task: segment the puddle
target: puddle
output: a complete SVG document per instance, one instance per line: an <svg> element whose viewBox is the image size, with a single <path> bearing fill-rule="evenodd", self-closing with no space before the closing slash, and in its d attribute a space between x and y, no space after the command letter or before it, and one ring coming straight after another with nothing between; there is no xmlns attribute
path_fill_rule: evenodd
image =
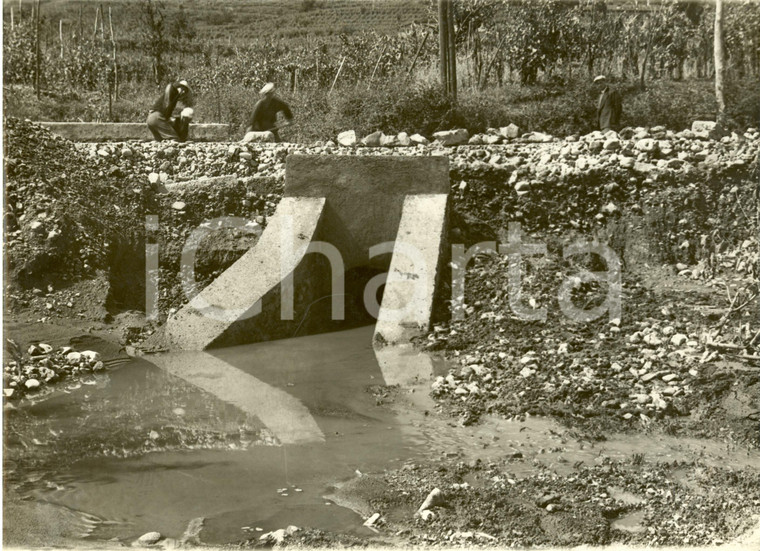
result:
<svg viewBox="0 0 760 551"><path fill-rule="evenodd" d="M611 524L610 528L632 533L644 532L646 529L642 524L645 517L645 511L636 511L629 514L627 514L615 520Z"/></svg>
<svg viewBox="0 0 760 551"><path fill-rule="evenodd" d="M179 353L150 358L153 362L137 359L125 366L20 407L7 422L5 469L7 484L21 495L94 515L102 521L91 531L91 538L129 541L153 529L175 539L181 536L191 518L206 517L202 538L205 543L227 543L292 524L371 536L358 514L323 499L335 482L401 465L414 454L415 443L407 438L410 420L388 408L381 399L386 379L371 347L372 327L348 331L232 348L206 353ZM387 373L401 362L412 364L415 356L423 360L422 376L429 380L435 363L428 356L394 351L393 358L382 361ZM405 380L414 380L407 369ZM386 378L397 380L398 372Z"/></svg>
<svg viewBox="0 0 760 551"><path fill-rule="evenodd" d="M617 487L608 487L607 490L608 495L615 500L627 505L637 505L645 503L647 501L645 499L634 494Z"/></svg>
<svg viewBox="0 0 760 551"><path fill-rule="evenodd" d="M760 469L760 454L728 449L718 442L645 435L612 436L603 442L577 441L565 429L548 419L532 418L520 423L489 418L477 426L459 427L454 420L426 414L435 408L429 393L430 378L447 370L442 360L405 348L388 348L375 353L371 347L372 327L197 353L179 353L139 359L38 400L6 415L4 465L5 489L17 497L86 514L89 539L131 541L147 531L158 531L170 538L180 538L191 519L205 517L201 540L211 544L224 544L290 525L371 536L359 515L326 499L334 485L358 475L401 467L406 462L449 455L495 461L514 456L511 469L516 477L534 474L537 462L561 473L570 472L578 461L590 464L609 458L627 459L643 451L646 461L702 461L708 464ZM402 384L394 391L385 384Z"/></svg>

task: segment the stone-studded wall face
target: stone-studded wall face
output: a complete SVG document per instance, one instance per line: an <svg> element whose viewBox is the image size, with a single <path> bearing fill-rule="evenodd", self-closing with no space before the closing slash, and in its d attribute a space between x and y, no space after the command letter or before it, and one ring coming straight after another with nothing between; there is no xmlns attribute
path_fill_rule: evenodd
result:
<svg viewBox="0 0 760 551"><path fill-rule="evenodd" d="M6 148L6 258L11 269L9 282L13 282L13 269L34 264L36 258L61 259L75 278L94 273L82 265L109 270L96 252L109 250L102 245L104 223L122 233L144 235L144 214L159 215L162 276L161 312L181 305L185 299L176 291L178 255L189 232L204 220L226 215L247 217L264 226L283 194L286 155L296 153L326 156L419 157L448 156L453 213L458 221L454 238L470 244L469 233L494 240L508 221L520 221L526 231L589 232L607 225L611 219L625 222L628 213L641 214L661 210L673 219L653 229L668 248L678 252L673 261L687 263L703 255L702 236L718 233L727 248L756 237L756 226L748 227L739 206L751 211L758 173L752 171L760 150L760 135L756 129L715 140L691 130L676 132L662 128L634 129L609 137L596 132L583 136L556 137L530 135L519 138L491 133L471 137L469 145L453 147L420 144L404 147L362 147L327 145L133 142L111 143L71 143L27 122L8 119L5 126ZM223 175L236 175L234 184L209 183L174 188L170 183ZM203 284L218 273L200 251L198 268ZM86 212L93 225L79 228L65 222ZM227 261L232 262L244 249L232 243ZM50 315L41 296L41 315ZM703 196L699 210L694 198ZM63 300L61 315L68 311Z"/></svg>

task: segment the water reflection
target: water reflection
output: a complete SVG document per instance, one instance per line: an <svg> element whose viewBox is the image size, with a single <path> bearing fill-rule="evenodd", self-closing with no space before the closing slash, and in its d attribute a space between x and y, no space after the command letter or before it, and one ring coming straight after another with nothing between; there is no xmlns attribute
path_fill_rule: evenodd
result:
<svg viewBox="0 0 760 551"><path fill-rule="evenodd" d="M108 374L106 381L47 398L18 412L14 425L24 441L13 447L15 490L42 501L96 514L101 520L92 537L104 539L116 537L126 541L154 529L169 537L180 537L190 518L205 517L204 542L224 543L250 536L241 526L273 530L289 524L368 534L357 514L326 501L332 483L397 466L415 453L417 440L408 438L409 419L400 417L383 403L384 385L426 379L434 364L424 354L382 352L376 357L371 345L372 326L348 331L197 353L187 352L138 359ZM405 363L411 368L407 375L401 367ZM28 467L35 464L35 476Z"/></svg>
<svg viewBox="0 0 760 551"><path fill-rule="evenodd" d="M181 352L152 357L151 361L167 372L190 383L220 399L237 407L247 414L255 416L268 428L281 444L296 444L324 441L324 435L307 408L297 399L286 392L264 382L219 358L205 352Z"/></svg>

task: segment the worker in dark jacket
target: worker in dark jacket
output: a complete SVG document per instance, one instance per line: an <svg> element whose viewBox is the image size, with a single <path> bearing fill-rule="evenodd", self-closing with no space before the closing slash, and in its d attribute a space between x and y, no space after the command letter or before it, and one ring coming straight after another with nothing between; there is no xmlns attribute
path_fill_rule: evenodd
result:
<svg viewBox="0 0 760 551"><path fill-rule="evenodd" d="M614 130L619 130L622 111L622 96L617 90L613 89L607 84L606 77L599 75L594 80L595 87L601 91L597 107L597 121L598 127L601 131Z"/></svg>
<svg viewBox="0 0 760 551"><path fill-rule="evenodd" d="M245 132L272 132L276 141L280 140L276 129L286 126L291 123L294 118L289 105L274 95L274 84L270 82L265 85L259 92L263 97L256 103L249 125ZM287 122L277 124L277 117L278 113L282 113Z"/></svg>
<svg viewBox="0 0 760 551"><path fill-rule="evenodd" d="M189 125L193 115L191 92L189 85L184 79L180 81L168 84L152 107L147 120L148 127L156 140L167 139L181 141L186 141L189 133ZM185 107L178 118L171 117L178 102Z"/></svg>

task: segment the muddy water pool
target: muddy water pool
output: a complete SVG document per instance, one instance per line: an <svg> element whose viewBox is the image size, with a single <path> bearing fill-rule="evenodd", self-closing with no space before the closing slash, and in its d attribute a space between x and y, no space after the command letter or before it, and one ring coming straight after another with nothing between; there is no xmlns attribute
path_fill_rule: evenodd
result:
<svg viewBox="0 0 760 551"><path fill-rule="evenodd" d="M207 352L135 359L107 373L90 378L23 405L6 418L5 483L26 498L47 502L96 516L99 520L90 532L91 538L129 541L146 532L156 530L169 537L179 538L191 519L204 516L203 542L224 544L292 524L359 534L371 534L358 515L323 498L332 484L363 473L376 472L427 452L410 434L411 419L384 405L381 390L386 381L371 346L372 327ZM425 367L432 370L435 363L428 360Z"/></svg>
<svg viewBox="0 0 760 551"><path fill-rule="evenodd" d="M552 420L532 418L520 423L488 418L474 427L461 427L452 419L430 413L435 408L428 394L430 378L449 369L443 360L404 349L372 350L372 327L197 353L177 353L128 360L105 373L59 387L55 392L27 401L5 415L4 470L7 506L9 493L27 503L45 504L44 515L52 505L78 518L75 536L129 542L147 531L158 531L169 538L180 538L191 519L205 518L201 539L206 543L229 543L291 525L370 536L361 516L326 499L334 485L363 473L374 473L419 460L434 460L442 454L487 460L516 456L512 468L515 477L532 475L540 464L561 473L571 471L575 465L645 455L648 461L700 461L707 464L760 469L760 455L713 441L646 435L609 436L604 442L579 441ZM386 384L402 385L391 391Z"/></svg>

